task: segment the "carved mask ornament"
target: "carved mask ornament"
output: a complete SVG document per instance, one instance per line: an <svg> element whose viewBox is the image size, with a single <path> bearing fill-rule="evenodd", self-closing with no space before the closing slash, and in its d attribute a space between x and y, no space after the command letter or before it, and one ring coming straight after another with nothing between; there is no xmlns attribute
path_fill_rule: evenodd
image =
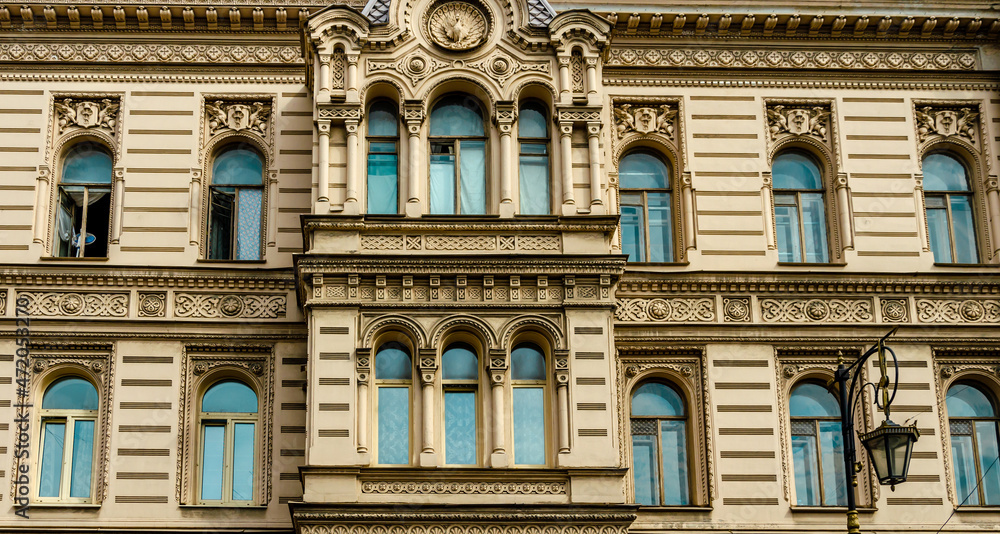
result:
<svg viewBox="0 0 1000 534"><path fill-rule="evenodd" d="M100 128L108 130L114 136L120 104L117 100L103 99L99 101L79 100L71 98L65 98L54 103L59 131L59 135L73 128Z"/></svg>
<svg viewBox="0 0 1000 534"><path fill-rule="evenodd" d="M614 107L615 128L619 138L633 131L641 134L660 133L672 137L674 132L674 119L677 114L677 109L665 104L654 107L646 107L636 108L631 104L625 104Z"/></svg>

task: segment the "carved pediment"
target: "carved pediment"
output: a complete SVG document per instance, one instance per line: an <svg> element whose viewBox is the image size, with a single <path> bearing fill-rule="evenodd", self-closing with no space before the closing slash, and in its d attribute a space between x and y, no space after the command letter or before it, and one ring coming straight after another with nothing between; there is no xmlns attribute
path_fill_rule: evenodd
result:
<svg viewBox="0 0 1000 534"><path fill-rule="evenodd" d="M826 144L830 143L831 124L830 124L832 112L829 104L812 103L814 104L777 102L768 104L766 108L767 124L770 140L774 142L789 136L807 136L815 138Z"/></svg>
<svg viewBox="0 0 1000 534"><path fill-rule="evenodd" d="M89 99L68 97L62 98L57 97L54 103L58 135L79 129L96 129L103 130L113 136L116 134L120 110L120 100L116 98Z"/></svg>
<svg viewBox="0 0 1000 534"><path fill-rule="evenodd" d="M205 103L205 116L206 126L210 137L226 131L249 131L265 138L267 137L271 112L271 101L236 101L212 100Z"/></svg>
<svg viewBox="0 0 1000 534"><path fill-rule="evenodd" d="M651 101L623 101L615 100L612 109L616 140L620 140L635 134L641 135L656 134L665 137L672 142L676 141L677 123L679 108L678 102L661 100Z"/></svg>
<svg viewBox="0 0 1000 534"><path fill-rule="evenodd" d="M915 102L914 107L914 115L917 138L918 143L949 138L961 139L978 147L980 138L980 108L978 102L958 102L941 105Z"/></svg>

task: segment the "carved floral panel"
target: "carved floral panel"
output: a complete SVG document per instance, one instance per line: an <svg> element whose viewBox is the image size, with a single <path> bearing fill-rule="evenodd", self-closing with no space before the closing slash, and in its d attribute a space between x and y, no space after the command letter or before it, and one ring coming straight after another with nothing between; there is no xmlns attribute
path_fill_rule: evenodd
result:
<svg viewBox="0 0 1000 534"><path fill-rule="evenodd" d="M178 317L201 318L273 318L284 317L286 313L287 299L286 295L250 294L229 294L189 293L179 292L174 294L174 315Z"/></svg>
<svg viewBox="0 0 1000 534"><path fill-rule="evenodd" d="M91 317L124 317L128 315L129 307L129 294L117 292L112 293L23 291L17 293L18 299L27 299L27 316L68 316Z"/></svg>
<svg viewBox="0 0 1000 534"><path fill-rule="evenodd" d="M715 299L710 297L694 298L654 298L650 299L636 298L621 298L616 301L615 320L629 322L716 322Z"/></svg>
<svg viewBox="0 0 1000 534"><path fill-rule="evenodd" d="M1000 299L926 299L916 298L917 320L922 323L1000 323Z"/></svg>
<svg viewBox="0 0 1000 534"><path fill-rule="evenodd" d="M764 322L778 323L785 322L872 322L874 318L872 298L849 299L823 298L804 299L800 298L763 298L759 300L761 317Z"/></svg>

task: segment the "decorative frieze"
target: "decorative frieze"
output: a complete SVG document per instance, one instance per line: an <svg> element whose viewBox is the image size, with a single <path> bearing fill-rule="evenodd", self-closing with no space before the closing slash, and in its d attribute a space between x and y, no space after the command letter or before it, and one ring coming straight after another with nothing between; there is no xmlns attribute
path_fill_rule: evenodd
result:
<svg viewBox="0 0 1000 534"><path fill-rule="evenodd" d="M810 323L819 322L823 323L870 322L874 320L872 299L868 298L847 299L835 298L814 298L810 299L794 298L761 298L759 302L762 321L772 323Z"/></svg>
<svg viewBox="0 0 1000 534"><path fill-rule="evenodd" d="M174 296L174 313L175 317L192 318L277 318L285 316L287 303L287 295L257 294L224 294L176 292Z"/></svg>
<svg viewBox="0 0 1000 534"><path fill-rule="evenodd" d="M482 517L489 514L477 514L473 523L452 523L442 521L427 525L408 523L404 526L394 525L400 534L484 534L488 533L507 534L626 534L629 527L622 525L613 525L596 526L592 524L565 524L544 526L535 524L492 525L488 529L477 522L489 523L492 519ZM396 533L396 529L391 529L379 524L354 523L320 524L307 524L299 522L302 534L383 534L389 532Z"/></svg>
<svg viewBox="0 0 1000 534"><path fill-rule="evenodd" d="M370 234L361 236L361 249L366 250L392 250L467 251L559 251L561 247L561 238L556 235L512 235L508 236L482 235L400 235Z"/></svg>
<svg viewBox="0 0 1000 534"><path fill-rule="evenodd" d="M26 308L28 316L71 317L127 317L129 309L129 293L125 292L55 292L19 291L17 295L19 300L24 298L27 302Z"/></svg>
<svg viewBox="0 0 1000 534"><path fill-rule="evenodd" d="M78 129L96 129L103 130L110 135L116 135L120 111L120 98L107 98L93 99L69 97L61 98L57 96L53 104L56 116L57 135L61 135L70 131Z"/></svg>
<svg viewBox="0 0 1000 534"><path fill-rule="evenodd" d="M944 70L975 70L978 64L976 53L969 51L928 52L885 51L796 50L728 48L718 49L641 48L624 47L610 49L605 65L610 67L686 67L721 68L784 69L807 69Z"/></svg>
<svg viewBox="0 0 1000 534"><path fill-rule="evenodd" d="M215 64L224 63L247 64L281 64L290 65L302 63L300 48L296 46L248 46L219 44L203 45L151 44L138 44L131 46L123 46L119 44L92 42L82 43L33 43L19 42L0 48L0 61L39 63L66 63L70 62L93 63L122 63L151 62L182 64Z"/></svg>
<svg viewBox="0 0 1000 534"><path fill-rule="evenodd" d="M926 299L918 298L915 303L918 322L925 323L1000 323L1000 300L996 299Z"/></svg>
<svg viewBox="0 0 1000 534"><path fill-rule="evenodd" d="M465 495L473 494L482 495L566 495L566 482L406 482L364 481L362 485L362 493L371 494L406 494L417 495L442 494Z"/></svg>
<svg viewBox="0 0 1000 534"><path fill-rule="evenodd" d="M710 297L701 298L654 298L650 299L636 298L622 298L617 300L615 312L615 320L627 322L716 322L715 299Z"/></svg>

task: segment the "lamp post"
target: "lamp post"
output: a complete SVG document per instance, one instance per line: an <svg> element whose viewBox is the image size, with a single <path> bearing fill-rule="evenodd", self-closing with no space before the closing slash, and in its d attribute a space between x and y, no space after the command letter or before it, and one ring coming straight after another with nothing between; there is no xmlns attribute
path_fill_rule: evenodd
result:
<svg viewBox="0 0 1000 534"><path fill-rule="evenodd" d="M838 384L841 409L841 421L844 450L845 473L849 476L851 483L846 492L848 501L847 524L849 534L861 534L853 487L857 485L857 471L861 468L856 460L854 420L854 408L857 399L864 387L869 385L873 387L876 406L885 413L885 421L875 430L862 433L859 438L867 451L874 467L880 484L894 486L906 480L913 444L920 435L915 426L898 426L889 419L890 407L895 395L898 381L898 365L895 354L884 342L896 332L895 328L879 340L860 357L848 366L841 360L833 380ZM878 383L863 383L857 387L865 364L873 355L877 355L881 376ZM891 355L895 375L891 383L888 378L886 352Z"/></svg>

